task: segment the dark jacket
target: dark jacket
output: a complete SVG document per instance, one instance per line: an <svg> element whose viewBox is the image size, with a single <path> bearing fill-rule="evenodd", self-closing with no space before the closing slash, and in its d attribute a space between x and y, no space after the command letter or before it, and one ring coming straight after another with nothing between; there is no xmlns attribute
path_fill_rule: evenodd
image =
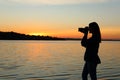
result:
<svg viewBox="0 0 120 80"><path fill-rule="evenodd" d="M85 47L86 49L84 57L84 59L86 62L90 62L94 63L99 64L101 63L100 59L98 55L99 44L98 40L94 37L92 37L89 39L88 39L85 37L84 36L81 42L81 45Z"/></svg>

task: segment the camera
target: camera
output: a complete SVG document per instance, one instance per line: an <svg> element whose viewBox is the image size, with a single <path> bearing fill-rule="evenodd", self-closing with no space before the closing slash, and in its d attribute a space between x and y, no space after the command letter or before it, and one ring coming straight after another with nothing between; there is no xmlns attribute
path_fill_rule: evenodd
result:
<svg viewBox="0 0 120 80"><path fill-rule="evenodd" d="M84 28L78 28L78 31L84 33L88 32L89 28L87 26Z"/></svg>

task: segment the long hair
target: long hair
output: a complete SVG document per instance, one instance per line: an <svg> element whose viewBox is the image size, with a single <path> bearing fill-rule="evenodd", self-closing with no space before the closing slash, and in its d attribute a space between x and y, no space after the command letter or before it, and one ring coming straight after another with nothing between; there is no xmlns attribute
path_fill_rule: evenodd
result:
<svg viewBox="0 0 120 80"><path fill-rule="evenodd" d="M99 26L96 22L93 22L89 24L89 28L91 28L93 32L92 31L93 36L97 39L95 40L98 40L99 44L101 41L101 34Z"/></svg>

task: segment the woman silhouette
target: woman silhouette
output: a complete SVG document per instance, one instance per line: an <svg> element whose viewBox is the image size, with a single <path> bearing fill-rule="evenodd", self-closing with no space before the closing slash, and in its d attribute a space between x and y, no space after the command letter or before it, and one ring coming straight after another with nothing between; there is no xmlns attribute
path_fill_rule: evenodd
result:
<svg viewBox="0 0 120 80"><path fill-rule="evenodd" d="M84 56L85 63L82 74L82 80L89 80L87 78L88 74L90 74L91 80L97 80L96 71L97 65L101 63L100 59L98 55L99 44L101 41L101 35L99 27L97 23L95 22L93 22L89 24L89 27L86 27L83 33L84 33L84 35L81 42L81 45L86 48L86 50ZM87 40L88 32L92 34L92 37L88 39Z"/></svg>

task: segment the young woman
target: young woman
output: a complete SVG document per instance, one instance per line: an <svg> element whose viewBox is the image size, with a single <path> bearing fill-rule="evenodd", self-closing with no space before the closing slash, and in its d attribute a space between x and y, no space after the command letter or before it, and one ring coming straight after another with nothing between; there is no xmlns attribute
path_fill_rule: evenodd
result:
<svg viewBox="0 0 120 80"><path fill-rule="evenodd" d="M90 74L91 80L97 80L96 71L97 65L101 63L100 59L98 55L99 44L101 43L101 35L100 31L99 26L96 22L93 22L89 24L89 27L85 27L84 29L85 30L80 32L84 33L84 35L81 42L81 45L86 48L85 55L84 53L84 58L85 62L82 74L82 80L89 80L87 78L88 74ZM87 40L88 32L92 34L92 37L88 39Z"/></svg>

